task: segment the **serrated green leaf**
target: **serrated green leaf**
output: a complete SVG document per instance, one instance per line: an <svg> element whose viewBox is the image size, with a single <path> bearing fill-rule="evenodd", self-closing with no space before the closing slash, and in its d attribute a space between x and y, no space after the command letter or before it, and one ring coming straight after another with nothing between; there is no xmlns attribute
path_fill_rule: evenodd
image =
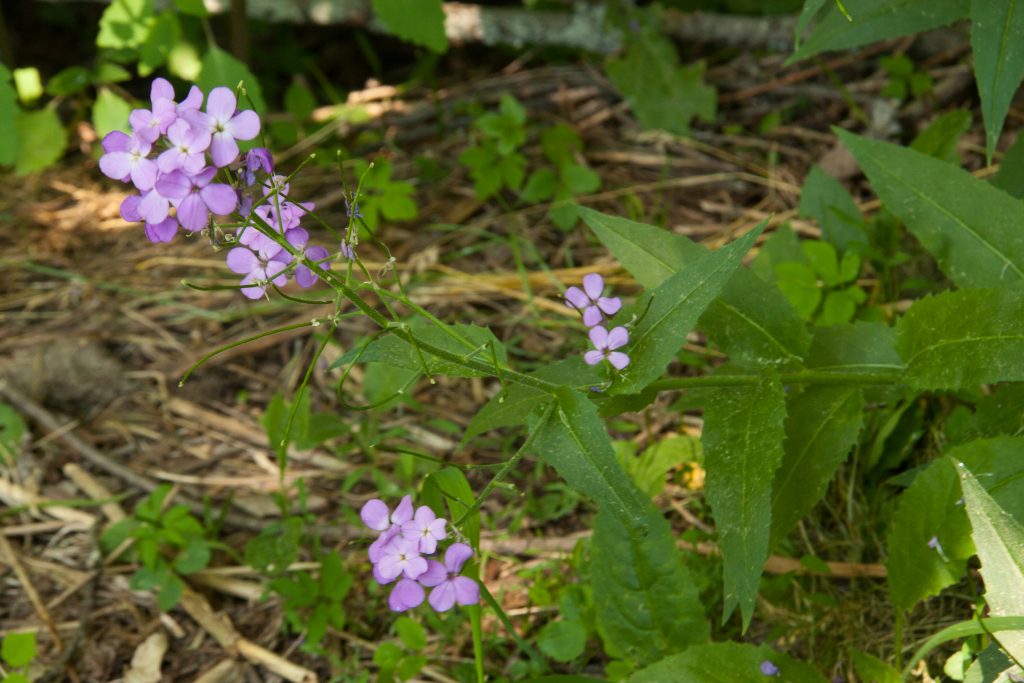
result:
<svg viewBox="0 0 1024 683"><path fill-rule="evenodd" d="M441 0L373 0L372 4L374 12L387 29L396 36L427 48L437 53L444 53L448 47L445 31L445 16Z"/></svg>
<svg viewBox="0 0 1024 683"><path fill-rule="evenodd" d="M981 566L980 570L985 583L985 598L992 616L1024 616L1024 526L998 504L963 463L957 463L966 508L972 529L972 535ZM996 638L1007 652L1019 661L1024 660L1024 631L1003 631L996 634Z"/></svg>
<svg viewBox="0 0 1024 683"><path fill-rule="evenodd" d="M896 347L895 333L893 329L880 323L857 322L852 324L816 328L811 343L807 361L808 367L833 372L870 372L879 371L902 372L904 366Z"/></svg>
<svg viewBox="0 0 1024 683"><path fill-rule="evenodd" d="M724 564L724 597L723 622L739 606L742 613L744 631L752 616L759 582L768 553L771 526L772 482L783 457L784 425L786 405L781 383L777 377L766 376L754 387L720 388L707 392L702 439L704 443L707 497L713 512Z"/></svg>
<svg viewBox="0 0 1024 683"><path fill-rule="evenodd" d="M805 180L801 191L798 209L799 215L816 219L821 229L822 239L833 245L840 250L845 250L853 243L868 244L868 238L861 224L862 218L860 210L849 193L839 181L815 165L811 169Z"/></svg>
<svg viewBox="0 0 1024 683"><path fill-rule="evenodd" d="M916 151L835 129L838 136L855 157L888 209L898 217L936 259L943 271L960 287L996 287L1024 280L1024 220L1017 200L989 184L954 166Z"/></svg>
<svg viewBox="0 0 1024 683"><path fill-rule="evenodd" d="M594 594L603 596L594 602L598 629L605 641L613 644L623 657L635 665L643 666L692 646L707 642L710 629L694 581L683 563L670 527L659 511L648 503L646 507L647 534L642 536L633 533L605 508L600 510L595 521L591 550L590 576Z"/></svg>
<svg viewBox="0 0 1024 683"><path fill-rule="evenodd" d="M787 396L786 406L784 454L773 484L770 547L775 547L798 521L811 510L824 494L835 472L857 440L863 421L864 401L859 388L822 385L811 385L801 393Z"/></svg>
<svg viewBox="0 0 1024 683"><path fill-rule="evenodd" d="M618 448L618 443L628 443L632 446L632 442L616 442L617 456L624 469L630 474L639 489L652 498L660 494L664 490L666 475L672 470L684 463L699 461L701 450L701 443L698 438L684 435L660 439L649 446L639 455L635 455L635 448L628 451Z"/></svg>
<svg viewBox="0 0 1024 683"><path fill-rule="evenodd" d="M154 17L153 0L114 0L103 12L99 22L99 31L96 41L98 47L115 49L138 48L146 38Z"/></svg>
<svg viewBox="0 0 1024 683"><path fill-rule="evenodd" d="M979 398L974 406L973 412L962 406L958 406L950 416L946 424L945 434L947 443L955 445L975 439L993 437L1005 434L1024 434L1024 384L1016 383L997 386L994 391Z"/></svg>
<svg viewBox="0 0 1024 683"><path fill-rule="evenodd" d="M955 110L940 115L923 131L915 137L910 146L912 149L959 166L960 158L957 152L957 144L961 136L969 130L972 122L972 116L970 112L965 110Z"/></svg>
<svg viewBox="0 0 1024 683"><path fill-rule="evenodd" d="M210 46L203 57L199 76L196 84L206 93L216 87L227 87L234 92L241 81L256 112L261 114L266 111L266 105L262 95L262 90L259 82L245 64L217 46ZM248 101L244 96L239 98L239 109L246 109L249 105Z"/></svg>
<svg viewBox="0 0 1024 683"><path fill-rule="evenodd" d="M555 411L540 428L535 441L535 448L571 487L595 501L603 509L607 507L620 518L623 526L637 532L647 524L645 507L647 502L618 463L605 426L598 414L596 406L577 390L562 386L556 393L557 406Z"/></svg>
<svg viewBox="0 0 1024 683"><path fill-rule="evenodd" d="M970 5L972 60L985 126L987 155L990 161L1000 135L1010 105L1024 74L1024 5L1016 0L1007 0L995 2L991 0L971 0Z"/></svg>
<svg viewBox="0 0 1024 683"><path fill-rule="evenodd" d="M623 374L623 381L615 385L614 393L637 393L662 374L665 368L685 343L686 335L735 273L745 255L753 245L764 227L764 223L725 247L713 252L701 251L686 267L670 277L653 290L646 291L637 304L637 309L646 313L631 333L628 351L631 361L629 368Z"/></svg>
<svg viewBox="0 0 1024 683"><path fill-rule="evenodd" d="M180 26L176 16L173 12L167 11L162 13L157 17L139 51L138 73L144 77L149 75L166 62L172 50L179 41L181 36Z"/></svg>
<svg viewBox="0 0 1024 683"><path fill-rule="evenodd" d="M795 660L784 654L768 647L732 642L719 642L692 646L683 653L674 655L635 673L628 679L628 683L763 683L774 680L786 683L825 683L824 677L809 664ZM778 678L768 677L762 673L760 667L766 661L775 665L779 669Z"/></svg>
<svg viewBox="0 0 1024 683"><path fill-rule="evenodd" d="M830 1L821 13L810 34L786 63L808 58L826 50L841 50L900 36L909 35L952 23L968 15L968 0L842 0L850 19L844 15L837 3Z"/></svg>
<svg viewBox="0 0 1024 683"><path fill-rule="evenodd" d="M543 627L537 635L537 645L544 654L558 662L570 662L580 656L585 651L587 632L585 628L578 620L561 619L549 622Z"/></svg>
<svg viewBox="0 0 1024 683"><path fill-rule="evenodd" d="M0 63L0 132L0 164L7 165L15 163L18 153L18 142L17 121L19 117L20 109L17 103L17 94L11 83L11 73L4 65Z"/></svg>
<svg viewBox="0 0 1024 683"><path fill-rule="evenodd" d="M17 116L16 131L18 145L15 166L16 173L25 174L45 169L57 162L64 153L67 137L66 132L56 112L48 107L34 112L23 112Z"/></svg>
<svg viewBox="0 0 1024 683"><path fill-rule="evenodd" d="M101 88L94 103L92 111L92 121L97 133L100 138L115 130L127 131L129 127L129 118L132 108L131 104L107 88Z"/></svg>
<svg viewBox="0 0 1024 683"><path fill-rule="evenodd" d="M28 666L35 658L37 653L36 638L35 632L12 632L3 637L2 646L0 646L0 656L9 668L18 668Z"/></svg>
<svg viewBox="0 0 1024 683"><path fill-rule="evenodd" d="M790 365L798 364L807 350L810 338L804 322L778 289L765 282L746 268L737 268L733 276L698 321L698 326L727 353L737 366ZM581 217L619 261L645 289L653 289L681 270L690 268L706 249L683 236L652 226L604 214L582 206Z"/></svg>
<svg viewBox="0 0 1024 683"><path fill-rule="evenodd" d="M414 345L393 335L385 335L367 345L360 355L360 349L354 349L339 359L338 364L345 364L357 359L361 362L376 362L390 364L397 367L421 371L425 362L430 373L462 377L484 376L488 374L437 357L422 349L422 363ZM457 356L491 364L492 360L489 345L493 346L499 365L504 367L507 362L507 353L504 346L489 329L473 325L457 324L447 326L443 329L435 325L416 325L411 328L412 334L419 340Z"/></svg>
<svg viewBox="0 0 1024 683"><path fill-rule="evenodd" d="M969 388L983 383L1024 380L1024 289L965 290L951 291L917 301L896 324L897 349L907 366L906 379L913 388L931 390Z"/></svg>

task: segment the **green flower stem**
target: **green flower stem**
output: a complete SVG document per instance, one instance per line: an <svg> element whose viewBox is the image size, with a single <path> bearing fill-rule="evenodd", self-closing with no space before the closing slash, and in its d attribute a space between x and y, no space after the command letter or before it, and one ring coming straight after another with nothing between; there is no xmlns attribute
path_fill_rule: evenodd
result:
<svg viewBox="0 0 1024 683"><path fill-rule="evenodd" d="M314 327L320 322L316 320L308 322L294 324L281 327L259 333L219 348L203 356L191 366L187 370L179 381L178 386L182 386L191 374L200 366L215 356L234 348L262 338L283 332L306 327Z"/></svg>

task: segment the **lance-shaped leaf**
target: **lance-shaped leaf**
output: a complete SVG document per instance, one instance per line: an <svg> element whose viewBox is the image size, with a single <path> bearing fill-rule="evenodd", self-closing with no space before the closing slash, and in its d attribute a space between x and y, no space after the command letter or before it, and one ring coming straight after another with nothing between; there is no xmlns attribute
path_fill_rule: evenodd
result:
<svg viewBox="0 0 1024 683"><path fill-rule="evenodd" d="M898 373L903 371L904 365L895 347L895 335L893 329L883 324L859 321L852 324L826 326L815 329L808 355L807 365L811 368L833 372L887 372Z"/></svg>
<svg viewBox="0 0 1024 683"><path fill-rule="evenodd" d="M684 565L669 525L658 510L648 504L647 511L648 534L644 535L631 533L618 517L603 507L597 516L591 546L590 574L594 595L598 628L603 638L633 665L644 666L693 645L708 642L709 626L694 582Z"/></svg>
<svg viewBox="0 0 1024 683"><path fill-rule="evenodd" d="M563 387L555 392L558 404L555 413L550 416L537 434L535 448L569 485L598 503L602 509L607 507L620 518L623 525L634 532L642 533L647 525L647 502L617 460L605 426L598 414L597 407L581 393L568 387Z"/></svg>
<svg viewBox="0 0 1024 683"><path fill-rule="evenodd" d="M972 58L986 132L986 152L990 160L997 143L1011 102L1024 76L1024 3L1014 0L994 2L990 0L972 0L970 4Z"/></svg>
<svg viewBox="0 0 1024 683"><path fill-rule="evenodd" d="M1009 285L1024 279L1024 212L1020 212L1020 202L1001 190L946 162L907 148L858 136L839 129L834 129L869 179L875 191L891 212L897 216L936 259L943 271L960 287L992 287Z"/></svg>
<svg viewBox="0 0 1024 683"><path fill-rule="evenodd" d="M801 393L787 397L786 410L784 455L774 481L771 520L771 547L775 546L803 516L807 514L825 493L828 484L856 441L863 421L863 398L858 387L811 385Z"/></svg>
<svg viewBox="0 0 1024 683"><path fill-rule="evenodd" d="M772 481L783 456L785 401L781 383L777 377L766 376L757 386L718 388L707 392L702 438L705 449L706 489L718 532L724 567L724 620L728 617L738 604L742 612L744 630L750 621L764 564L768 556L772 505Z"/></svg>
<svg viewBox="0 0 1024 683"><path fill-rule="evenodd" d="M698 325L730 358L738 366L798 366L808 348L809 336L804 321L776 286L765 282L746 268L737 268L732 277L700 318ZM708 250L685 237L657 227L583 208L580 216L619 261L645 289L654 289L675 274L693 266Z"/></svg>
<svg viewBox="0 0 1024 683"><path fill-rule="evenodd" d="M628 683L756 683L777 681L788 683L825 683L824 677L811 665L794 659L765 645L757 646L751 644L731 642L715 642L691 647L681 654L674 655L636 672L628 679ZM777 674L764 673L767 663L777 670Z"/></svg>
<svg viewBox="0 0 1024 683"><path fill-rule="evenodd" d="M966 508L973 531L973 537L979 559L986 590L985 597L993 616L1024 616L1024 527L996 502L963 463L957 463ZM1024 631L1003 631L996 634L996 638L1008 653L1019 661L1024 660Z"/></svg>
<svg viewBox="0 0 1024 683"><path fill-rule="evenodd" d="M1024 289L953 290L917 301L896 324L897 349L907 366L905 377L910 385L918 389L956 389L994 382L1024 380Z"/></svg>

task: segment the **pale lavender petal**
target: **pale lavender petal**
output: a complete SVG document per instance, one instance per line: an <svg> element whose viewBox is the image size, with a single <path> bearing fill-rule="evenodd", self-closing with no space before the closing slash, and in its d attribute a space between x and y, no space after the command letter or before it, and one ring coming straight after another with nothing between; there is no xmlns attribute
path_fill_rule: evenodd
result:
<svg viewBox="0 0 1024 683"><path fill-rule="evenodd" d="M258 135L260 128L260 120L257 114L251 110L245 110L240 112L231 119L229 123L230 130L233 137L239 140L249 140L254 138Z"/></svg>
<svg viewBox="0 0 1024 683"><path fill-rule="evenodd" d="M186 156L176 147L172 147L161 153L157 158L158 169L163 173L168 174L181 168L185 160Z"/></svg>
<svg viewBox="0 0 1024 683"><path fill-rule="evenodd" d="M584 358L585 362L590 365L595 365L601 362L604 356L602 351L594 350L585 353Z"/></svg>
<svg viewBox="0 0 1024 683"><path fill-rule="evenodd" d="M437 549L437 539L429 535L424 535L421 533L418 538L419 550L421 553L429 555L434 553Z"/></svg>
<svg viewBox="0 0 1024 683"><path fill-rule="evenodd" d="M381 557L377 563L378 572L384 579L391 580L398 577L402 572L402 563L401 556L395 553L387 552Z"/></svg>
<svg viewBox="0 0 1024 683"><path fill-rule="evenodd" d="M128 195L122 202L120 206L120 214L123 219L128 222L138 222L143 219L139 211L139 206L142 199L139 195Z"/></svg>
<svg viewBox="0 0 1024 683"><path fill-rule="evenodd" d="M448 577L448 573L441 562L432 559L427 561L427 570L417 578L417 581L424 586L429 587L437 586L446 581Z"/></svg>
<svg viewBox="0 0 1024 683"><path fill-rule="evenodd" d="M146 222L155 224L161 222L166 219L169 211L169 200L156 189L146 192L137 207L140 218ZM159 178L157 182L159 185Z"/></svg>
<svg viewBox="0 0 1024 683"><path fill-rule="evenodd" d="M307 248L306 253L307 258L317 263L319 267L325 270L330 270L330 264L328 260L329 253L325 247L319 246Z"/></svg>
<svg viewBox="0 0 1024 683"><path fill-rule="evenodd" d="M389 606L392 611L399 612L405 611L417 607L423 602L424 596L424 592L422 587L417 582L410 579L404 579L397 583L389 596Z"/></svg>
<svg viewBox="0 0 1024 683"><path fill-rule="evenodd" d="M191 193L181 201L177 208L177 212L178 218L182 225L190 232L197 232L206 227L209 219L209 211L199 195Z"/></svg>
<svg viewBox="0 0 1024 683"><path fill-rule="evenodd" d="M201 150L187 155L184 155L182 159L181 170L191 176L199 175L202 171L206 164L205 155Z"/></svg>
<svg viewBox="0 0 1024 683"><path fill-rule="evenodd" d="M107 134L103 139L100 145L106 153L114 152L127 152L131 150L132 146L131 137L122 131L116 130Z"/></svg>
<svg viewBox="0 0 1024 683"><path fill-rule="evenodd" d="M300 263L293 272L294 278L298 286L304 289L314 286L318 280L318 277L306 266Z"/></svg>
<svg viewBox="0 0 1024 683"><path fill-rule="evenodd" d="M617 297L602 297L598 299L597 304L603 313L611 317L621 309L621 299Z"/></svg>
<svg viewBox="0 0 1024 683"><path fill-rule="evenodd" d="M476 581L468 577L458 576L451 581L454 591L455 600L459 605L468 606L478 604L480 599L480 587Z"/></svg>
<svg viewBox="0 0 1024 683"><path fill-rule="evenodd" d="M578 310L582 310L589 304L589 300L582 290L577 287L573 286L567 289L565 293L565 298L567 305Z"/></svg>
<svg viewBox="0 0 1024 683"><path fill-rule="evenodd" d="M602 296L604 288L604 282L602 276L595 273L587 274L583 279L583 289L590 300L595 301Z"/></svg>
<svg viewBox="0 0 1024 683"><path fill-rule="evenodd" d="M133 131L139 138L151 143L155 142L160 135L159 122L150 110L142 109L134 109L129 116L129 122Z"/></svg>
<svg viewBox="0 0 1024 683"><path fill-rule="evenodd" d="M145 232L148 239L154 243L164 243L172 241L178 230L179 226L178 222L174 217L169 217L157 224L151 224L147 223L145 226Z"/></svg>
<svg viewBox="0 0 1024 683"><path fill-rule="evenodd" d="M162 196L171 199L182 199L190 194L192 187L192 183L188 177L183 173L179 171L173 171L159 176L155 184L156 191Z"/></svg>
<svg viewBox="0 0 1024 683"><path fill-rule="evenodd" d="M158 100L163 99L173 100L174 96L174 92L172 84L162 77L158 77L151 83L151 94L150 99L152 104L156 104Z"/></svg>
<svg viewBox="0 0 1024 683"><path fill-rule="evenodd" d="M427 527L436 519L436 515L432 509L426 505L416 508L413 520L423 528Z"/></svg>
<svg viewBox="0 0 1024 683"><path fill-rule="evenodd" d="M427 571L427 563L426 559L420 556L409 558L404 569L404 573L408 578L415 579Z"/></svg>
<svg viewBox="0 0 1024 683"><path fill-rule="evenodd" d="M377 564L372 564L372 575L379 585L386 585L395 579L387 579L380 574Z"/></svg>
<svg viewBox="0 0 1024 683"><path fill-rule="evenodd" d="M588 335L591 342L597 350L601 350L607 348L608 336L608 331L602 326L594 326L589 331Z"/></svg>
<svg viewBox="0 0 1024 683"><path fill-rule="evenodd" d="M223 87L218 87L211 90L207 99L206 112L220 122L227 122L234 115L237 103L235 95L229 88Z"/></svg>
<svg viewBox="0 0 1024 683"><path fill-rule="evenodd" d="M174 146L186 146L192 137L192 128L187 120L182 119L177 121L167 129L167 137Z"/></svg>
<svg viewBox="0 0 1024 683"><path fill-rule="evenodd" d="M597 306L591 305L584 310L582 318L584 325L588 327L593 327L600 324L603 318L601 312Z"/></svg>
<svg viewBox="0 0 1024 683"><path fill-rule="evenodd" d="M412 519L413 515L413 508L411 496L407 495L401 499L401 501L392 514L392 523L400 525Z"/></svg>
<svg viewBox="0 0 1024 683"><path fill-rule="evenodd" d="M134 185L141 191L147 191L153 187L156 179L158 170L156 164L151 160L142 158L137 160L133 165L131 172L131 178Z"/></svg>
<svg viewBox="0 0 1024 683"><path fill-rule="evenodd" d="M227 266L234 272L240 274L249 274L260 265L256 255L246 247L235 247L228 252L226 259ZM379 530L387 529L387 525L380 529L367 523L369 527ZM363 517L364 523L367 517Z"/></svg>
<svg viewBox="0 0 1024 683"><path fill-rule="evenodd" d="M368 550L369 559L374 563L378 562L385 552L389 550L393 542L397 540L400 529L395 526L391 526L375 541L371 544Z"/></svg>
<svg viewBox="0 0 1024 683"><path fill-rule="evenodd" d="M241 280L241 291L245 297L255 300L260 298L265 294L266 286L258 286L254 283L262 279L256 274L251 273Z"/></svg>
<svg viewBox="0 0 1024 683"><path fill-rule="evenodd" d="M299 228L295 228L288 230L285 234L285 239L294 247L301 252L309 240L308 232L305 229Z"/></svg>
<svg viewBox="0 0 1024 683"><path fill-rule="evenodd" d="M444 564L448 571L454 573L458 573L462 568L466 561L472 557L473 551L469 545L462 543L454 543L446 550Z"/></svg>
<svg viewBox="0 0 1024 683"><path fill-rule="evenodd" d="M206 205L214 214L223 215L230 214L237 207L237 194L230 186L220 183L214 183L202 188L199 193Z"/></svg>
<svg viewBox="0 0 1024 683"><path fill-rule="evenodd" d="M429 535L438 540L443 540L447 535L446 528L447 524L446 520L442 518L438 518L431 522L428 527Z"/></svg>
<svg viewBox="0 0 1024 683"><path fill-rule="evenodd" d="M193 85L190 90L186 98L176 106L179 112L185 111L191 109L198 109L202 106L203 95L202 91L197 86Z"/></svg>
<svg viewBox="0 0 1024 683"><path fill-rule="evenodd" d="M381 499L371 499L364 504L360 511L360 516L363 522L371 529L382 532L388 529L390 525L390 512L386 504ZM237 272L249 272L247 271L234 271Z"/></svg>
<svg viewBox="0 0 1024 683"><path fill-rule="evenodd" d="M280 262L272 259L266 266L267 279L278 287L284 287L287 283L287 275L282 273L286 268L286 264Z"/></svg>
<svg viewBox="0 0 1024 683"><path fill-rule="evenodd" d="M210 146L210 153L213 163L218 167L223 167L232 163L237 157L239 153L239 149L235 139L231 136L230 132L225 131L215 133L212 137L212 143Z"/></svg>
<svg viewBox="0 0 1024 683"><path fill-rule="evenodd" d="M455 589L452 581L445 581L432 590L428 599L430 605L438 612L444 612L452 608L455 603Z"/></svg>
<svg viewBox="0 0 1024 683"><path fill-rule="evenodd" d="M627 354L615 351L608 354L608 360L616 369L621 370L629 365L630 360Z"/></svg>
<svg viewBox="0 0 1024 683"><path fill-rule="evenodd" d="M216 176L217 171L214 167L208 166L193 174L192 183L199 187L203 187L210 183L210 181Z"/></svg>
<svg viewBox="0 0 1024 683"><path fill-rule="evenodd" d="M607 341L607 349L617 349L627 344L629 340L628 332L626 328L622 326L614 327L608 334Z"/></svg>
<svg viewBox="0 0 1024 683"><path fill-rule="evenodd" d="M132 157L128 152L120 151L115 151L106 154L101 157L99 161L99 168L103 174L112 179L119 180L123 180L129 177L132 170Z"/></svg>

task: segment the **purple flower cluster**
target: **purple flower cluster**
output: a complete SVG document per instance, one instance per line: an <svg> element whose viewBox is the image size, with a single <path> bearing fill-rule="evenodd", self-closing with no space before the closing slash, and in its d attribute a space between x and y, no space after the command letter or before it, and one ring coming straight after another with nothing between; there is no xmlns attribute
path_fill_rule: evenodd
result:
<svg viewBox="0 0 1024 683"><path fill-rule="evenodd" d="M370 546L368 554L373 567L373 578L382 586L397 580L389 596L389 606L393 611L402 612L419 606L425 598L424 587L433 588L427 601L436 610L443 613L456 605L473 605L479 603L480 587L473 579L459 575L464 565L472 556L473 550L465 543L454 543L446 549L443 563L426 557L438 551L438 542L447 538L446 520L438 518L428 506L421 506L414 511L411 496L405 496L392 512L382 500L372 499L361 508L360 515L366 525L380 534Z"/></svg>
<svg viewBox="0 0 1024 683"><path fill-rule="evenodd" d="M595 348L584 355L585 362L593 366L606 359L616 370L623 370L630 361L628 354L616 350L628 344L629 339L628 330L622 325L609 330L601 324L606 318L610 318L621 309L621 300L617 297L604 297L604 280L599 274L591 273L583 277L583 288L572 286L565 291L565 304L580 312L584 323L589 329L589 338Z"/></svg>

